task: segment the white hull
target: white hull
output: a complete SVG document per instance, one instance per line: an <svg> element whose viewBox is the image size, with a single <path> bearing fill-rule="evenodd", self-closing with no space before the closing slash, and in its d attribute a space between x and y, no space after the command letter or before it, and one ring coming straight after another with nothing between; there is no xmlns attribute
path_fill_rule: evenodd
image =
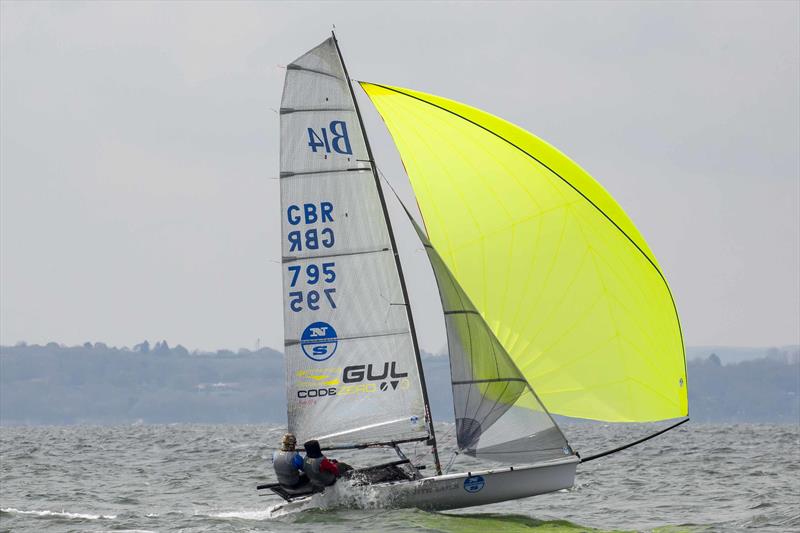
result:
<svg viewBox="0 0 800 533"><path fill-rule="evenodd" d="M271 510L273 516L304 509L363 508L418 508L428 510L444 510L483 505L533 496L573 487L578 458L571 456L568 458L521 467L489 470L435 476L419 480L382 483L365 486L354 486L341 482L327 489L324 493L274 506Z"/></svg>

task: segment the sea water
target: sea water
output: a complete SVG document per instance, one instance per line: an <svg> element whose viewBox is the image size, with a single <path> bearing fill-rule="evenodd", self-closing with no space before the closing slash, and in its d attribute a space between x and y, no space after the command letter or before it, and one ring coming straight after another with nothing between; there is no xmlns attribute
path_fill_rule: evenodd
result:
<svg viewBox="0 0 800 533"><path fill-rule="evenodd" d="M362 509L273 513L279 498L255 489L257 484L274 480L269 459L284 430L280 426L254 425L149 425L106 427L0 427L0 531L248 531L350 533L356 531L435 531L439 532L628 530L635 531L735 531L755 529L780 532L800 530L800 428L796 425L706 425L690 423L634 448L579 466L575 485L571 490L488 506L445 512L375 509L377 502L361 491ZM570 424L563 427L573 447L586 456L640 437L653 428ZM335 455L358 467L396 459L389 451L370 450ZM452 457L453 425L437 424L444 464ZM490 465L459 456L450 472L472 470ZM420 462L430 464L426 446L407 446L406 451Z"/></svg>

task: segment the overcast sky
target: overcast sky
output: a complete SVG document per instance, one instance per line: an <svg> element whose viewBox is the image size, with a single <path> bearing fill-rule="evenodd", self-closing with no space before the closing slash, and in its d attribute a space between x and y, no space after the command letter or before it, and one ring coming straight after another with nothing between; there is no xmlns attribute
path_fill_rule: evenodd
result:
<svg viewBox="0 0 800 533"><path fill-rule="evenodd" d="M278 114L285 65L326 38L334 23L349 71L355 78L419 89L474 105L518 124L560 148L600 181L631 216L658 258L675 294L687 345L767 346L800 343L800 3L448 3L102 3L3 3L0 12L0 343L101 341L122 346L158 338L200 349L262 345L282 347L278 180ZM406 227L399 228L423 348L438 350L445 343L431 274ZM378 164L407 200L411 190L387 133L366 99L361 99Z"/></svg>

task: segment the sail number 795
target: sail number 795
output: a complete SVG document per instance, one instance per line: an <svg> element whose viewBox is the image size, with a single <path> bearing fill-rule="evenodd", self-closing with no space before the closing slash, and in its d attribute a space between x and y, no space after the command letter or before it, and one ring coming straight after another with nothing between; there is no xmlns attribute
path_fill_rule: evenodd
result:
<svg viewBox="0 0 800 533"><path fill-rule="evenodd" d="M333 283L336 279L335 262L325 262L320 265L311 263L304 268L300 265L288 265L288 271L291 277L289 281L290 287L295 287L302 274L307 285L324 285ZM304 291L289 291L289 306L292 311L299 312L306 308L315 311L320 309L320 303L326 301L331 309L336 309L334 295L337 290L333 287L321 287L321 291L316 289Z"/></svg>

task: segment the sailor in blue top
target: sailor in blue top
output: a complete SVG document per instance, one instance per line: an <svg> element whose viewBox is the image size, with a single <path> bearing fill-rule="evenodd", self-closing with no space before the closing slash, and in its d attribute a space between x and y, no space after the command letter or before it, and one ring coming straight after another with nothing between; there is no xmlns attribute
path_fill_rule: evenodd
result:
<svg viewBox="0 0 800 533"><path fill-rule="evenodd" d="M301 456L296 450L296 438L292 433L288 433L283 436L280 450L273 453L273 465L279 483L284 487L290 489L298 489L308 484L309 480L307 476L302 472L304 467L304 462Z"/></svg>

